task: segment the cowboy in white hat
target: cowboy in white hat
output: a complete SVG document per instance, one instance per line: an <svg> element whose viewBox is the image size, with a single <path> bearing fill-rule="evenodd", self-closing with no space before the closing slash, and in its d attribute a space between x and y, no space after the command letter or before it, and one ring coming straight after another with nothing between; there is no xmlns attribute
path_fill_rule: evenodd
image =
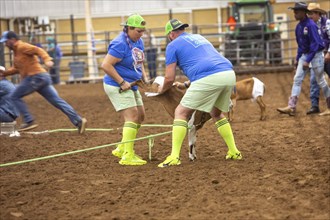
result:
<svg viewBox="0 0 330 220"><path fill-rule="evenodd" d="M309 3L307 9L309 10L307 11L313 12L317 12L321 14L325 14L328 13L324 10L320 8L320 4L319 3L311 2L313 3Z"/></svg>
<svg viewBox="0 0 330 220"><path fill-rule="evenodd" d="M324 62L324 70L328 75L330 78L330 49L329 45L330 39L330 20L326 16L326 11L320 8L320 4L312 2L313 3L309 3L308 8L308 15L317 25L319 29L319 33L324 42L325 47L324 52L325 57ZM310 83L310 97L312 106L307 112L307 114L311 114L320 112L319 107L319 101L320 89L315 77L313 70L311 70ZM325 112L321 113L321 115L330 115L330 111L326 110Z"/></svg>

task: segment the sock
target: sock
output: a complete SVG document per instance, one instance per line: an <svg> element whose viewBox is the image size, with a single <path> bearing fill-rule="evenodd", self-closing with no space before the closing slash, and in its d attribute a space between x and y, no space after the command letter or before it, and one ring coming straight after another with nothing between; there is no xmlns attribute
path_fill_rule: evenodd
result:
<svg viewBox="0 0 330 220"><path fill-rule="evenodd" d="M120 151L125 151L125 145L123 144L118 144L117 147ZM137 124L137 134L141 126L141 124ZM121 142L125 141L124 138L124 137L123 135Z"/></svg>
<svg viewBox="0 0 330 220"><path fill-rule="evenodd" d="M135 139L137 134L137 124L133 122L128 122L128 121L124 123L123 132L123 134L122 141L126 141ZM124 152L129 154L134 153L134 142L129 142L121 145L124 145Z"/></svg>
<svg viewBox="0 0 330 220"><path fill-rule="evenodd" d="M222 118L224 119L221 119L215 123L217 129L219 133L224 140L230 152L234 154L239 152L237 148L236 147L234 138L231 127L227 119L226 118Z"/></svg>
<svg viewBox="0 0 330 220"><path fill-rule="evenodd" d="M182 144L187 132L188 123L184 120L176 119L173 121L172 136L172 149L171 156L173 156L179 158Z"/></svg>
<svg viewBox="0 0 330 220"><path fill-rule="evenodd" d="M124 144L118 144L116 149L120 149L118 150L123 151L125 150L124 147L125 147ZM123 136L121 142L125 141L124 140Z"/></svg>

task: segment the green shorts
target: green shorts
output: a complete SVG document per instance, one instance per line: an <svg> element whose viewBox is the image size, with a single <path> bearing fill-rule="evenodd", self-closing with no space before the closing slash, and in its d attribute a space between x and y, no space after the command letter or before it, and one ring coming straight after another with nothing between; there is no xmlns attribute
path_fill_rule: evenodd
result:
<svg viewBox="0 0 330 220"><path fill-rule="evenodd" d="M103 84L105 93L106 93L115 109L118 113L118 111L133 107L139 106L143 106L143 102L142 97L139 91L128 90L121 93L119 93L119 87L107 85L106 83Z"/></svg>
<svg viewBox="0 0 330 220"><path fill-rule="evenodd" d="M191 83L180 103L183 106L188 108L197 110L205 112L209 112L215 107L224 112L229 112L230 98L232 90L236 83L236 77L234 71L225 71L223 72L216 73L195 81Z"/></svg>

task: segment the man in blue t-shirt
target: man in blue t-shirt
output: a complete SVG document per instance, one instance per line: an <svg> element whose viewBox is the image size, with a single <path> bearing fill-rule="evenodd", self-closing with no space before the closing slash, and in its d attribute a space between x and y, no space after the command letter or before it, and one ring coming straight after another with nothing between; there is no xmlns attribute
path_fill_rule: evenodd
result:
<svg viewBox="0 0 330 220"><path fill-rule="evenodd" d="M170 41L166 49L166 68L164 86L159 88L159 93L164 93L172 86L176 76L176 67L179 67L189 80L183 83L175 83L180 88L184 87L188 88L184 96L175 111L175 117L173 122L172 139L172 151L165 161L157 166L164 167L181 164L180 159L180 150L187 131L188 126L187 122L195 110L211 113L210 114L220 135L225 141L228 147L228 151L225 158L228 159L242 159L242 155L236 146L233 134L229 123L222 112L228 112L229 108L231 92L236 82L236 77L231 63L217 51L209 41L199 34L189 34L185 32L185 28L190 26L176 19L169 20L165 27L165 33Z"/></svg>

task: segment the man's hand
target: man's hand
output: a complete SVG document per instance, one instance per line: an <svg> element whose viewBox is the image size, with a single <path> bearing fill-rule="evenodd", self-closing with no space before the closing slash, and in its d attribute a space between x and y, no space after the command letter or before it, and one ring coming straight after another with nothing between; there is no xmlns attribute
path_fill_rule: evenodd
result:
<svg viewBox="0 0 330 220"><path fill-rule="evenodd" d="M187 89L184 83L182 83L177 81L173 83L173 86L176 86L177 88L182 90Z"/></svg>
<svg viewBox="0 0 330 220"><path fill-rule="evenodd" d="M325 62L326 63L330 63L330 52L327 52L325 55L324 63Z"/></svg>
<svg viewBox="0 0 330 220"><path fill-rule="evenodd" d="M0 79L4 77L5 67L1 66L0 67Z"/></svg>
<svg viewBox="0 0 330 220"><path fill-rule="evenodd" d="M53 67L54 63L53 61L47 61L46 63L45 61L45 66L49 68Z"/></svg>
<svg viewBox="0 0 330 220"><path fill-rule="evenodd" d="M308 70L309 68L309 63L305 62L303 64L303 70Z"/></svg>
<svg viewBox="0 0 330 220"><path fill-rule="evenodd" d="M144 78L143 81L143 83L147 85L151 85L152 83L152 81L148 78Z"/></svg>

